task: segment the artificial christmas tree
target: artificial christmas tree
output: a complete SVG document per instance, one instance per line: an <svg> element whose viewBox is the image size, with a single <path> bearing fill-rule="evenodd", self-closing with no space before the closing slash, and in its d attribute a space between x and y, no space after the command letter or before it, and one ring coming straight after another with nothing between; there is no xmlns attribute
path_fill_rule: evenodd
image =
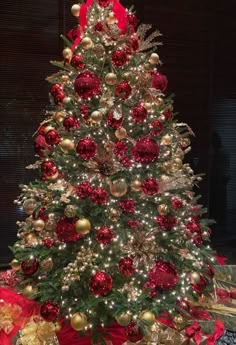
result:
<svg viewBox="0 0 236 345"><path fill-rule="evenodd" d="M186 124L177 122L173 107L173 98L165 95L168 84L167 78L159 71L160 59L153 49L160 43L156 41L161 34L157 31L146 37L149 26L137 25L137 20L132 11L125 10L118 0L87 0L86 4L72 6L72 12L79 20L79 26L71 30L65 40L67 46L63 51L64 62L52 62L60 68L59 72L49 77L50 87L51 110L46 112L46 118L37 130L34 146L39 159L29 167L40 171L40 178L23 187L17 203L22 206L27 216L25 222L19 222L18 240L12 249L15 256L13 264L19 278L16 283L17 290L40 304L40 315L45 322L55 322L58 328L67 323L80 334L78 344L82 344L84 333L89 330L89 343L96 344L106 337L103 328L112 329L115 323L123 327L122 336L130 342L145 341L148 330L156 321L166 319L175 330L179 330L180 325L187 325L187 321L196 310L191 301L196 301L201 294L209 295L212 289L214 255L209 246L210 222L200 216L205 213L193 191L193 187L200 179L183 160L190 149L191 130ZM199 337L199 330L190 325L186 335L194 341L195 332Z"/></svg>

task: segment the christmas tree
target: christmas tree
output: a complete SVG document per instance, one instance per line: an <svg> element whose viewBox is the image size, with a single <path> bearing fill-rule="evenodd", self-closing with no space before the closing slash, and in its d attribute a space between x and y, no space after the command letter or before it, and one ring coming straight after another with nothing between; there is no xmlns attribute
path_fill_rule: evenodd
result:
<svg viewBox="0 0 236 345"><path fill-rule="evenodd" d="M87 4L72 6L72 14L79 19L79 25L70 31L64 39L66 47L63 51L64 62L51 61L61 69L49 78L51 108L44 113L46 117L35 135L34 145L38 160L28 168L40 170L40 177L27 185L22 186L22 193L17 201L27 215L25 221L19 222L18 240L12 249L15 256L12 265L21 278L17 284L17 290L26 296L39 302L41 315L44 320L54 322L63 318L78 332L90 330L94 340L100 327L106 327L115 322L125 328L128 339L134 342L142 339L146 328L152 325L159 316L166 312L174 318L187 316L190 311L189 301L196 301L200 295L212 292L213 262L213 253L209 246L210 222L202 217L205 212L193 190L200 178L194 174L189 164L183 162L185 154L189 152L192 132L188 125L178 122L173 107L173 97L165 94L168 83L166 76L160 72L161 62L155 50L159 43L160 32L155 31L148 35L149 25L137 25L137 19L131 8L128 12L117 0L87 0Z"/></svg>

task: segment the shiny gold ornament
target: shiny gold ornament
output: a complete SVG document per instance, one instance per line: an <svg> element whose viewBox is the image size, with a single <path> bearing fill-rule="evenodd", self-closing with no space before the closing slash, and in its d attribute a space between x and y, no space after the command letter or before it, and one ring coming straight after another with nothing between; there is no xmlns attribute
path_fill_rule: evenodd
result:
<svg viewBox="0 0 236 345"><path fill-rule="evenodd" d="M111 85L112 86L116 84L117 82L117 75L114 73L108 73L105 77L105 81L107 85Z"/></svg>
<svg viewBox="0 0 236 345"><path fill-rule="evenodd" d="M114 209L110 209L109 218L112 222L116 222L119 218L120 216L120 212L118 210Z"/></svg>
<svg viewBox="0 0 236 345"><path fill-rule="evenodd" d="M43 134L47 134L49 131L54 130L56 129L52 126L50 125L49 125L47 126L46 126L43 132L45 133Z"/></svg>
<svg viewBox="0 0 236 345"><path fill-rule="evenodd" d="M103 116L101 112L99 111L93 111L90 116L90 119L92 123L97 124L101 122L103 118Z"/></svg>
<svg viewBox="0 0 236 345"><path fill-rule="evenodd" d="M110 191L113 196L118 198L124 196L127 192L128 188L127 183L122 179L118 179L120 180L113 181L111 185L110 186Z"/></svg>
<svg viewBox="0 0 236 345"><path fill-rule="evenodd" d="M142 182L137 178L131 182L131 187L132 191L136 192L140 192L141 190L141 188Z"/></svg>
<svg viewBox="0 0 236 345"><path fill-rule="evenodd" d="M38 290L37 287L33 287L32 285L26 285L22 291L23 296L24 296L29 299L33 299Z"/></svg>
<svg viewBox="0 0 236 345"><path fill-rule="evenodd" d="M38 243L38 239L36 235L32 233L28 233L30 234L26 235L25 240L26 243L30 245L37 245Z"/></svg>
<svg viewBox="0 0 236 345"><path fill-rule="evenodd" d="M170 146L172 143L172 139L170 135L168 134L166 134L166 135L162 137L161 142L162 145L166 146Z"/></svg>
<svg viewBox="0 0 236 345"><path fill-rule="evenodd" d="M197 272L193 272L191 273L190 274L190 280L191 284L196 284L200 282L201 278L200 274Z"/></svg>
<svg viewBox="0 0 236 345"><path fill-rule="evenodd" d="M64 112L56 112L53 117L56 122L61 123L64 121L65 117L66 116Z"/></svg>
<svg viewBox="0 0 236 345"><path fill-rule="evenodd" d="M106 19L107 24L110 24L111 25L116 23L117 21L116 17L115 16L114 12L111 11Z"/></svg>
<svg viewBox="0 0 236 345"><path fill-rule="evenodd" d="M79 17L80 13L80 5L78 4L74 4L71 8L71 12L73 16L78 17Z"/></svg>
<svg viewBox="0 0 236 345"><path fill-rule="evenodd" d="M23 204L23 208L26 214L31 215L34 211L37 205L36 201L34 200L36 199L28 199L26 200L25 200Z"/></svg>
<svg viewBox="0 0 236 345"><path fill-rule="evenodd" d="M73 55L73 53L71 49L69 48L65 48L62 53L63 56L65 60L71 60L71 59Z"/></svg>
<svg viewBox="0 0 236 345"><path fill-rule="evenodd" d="M144 104L145 108L149 111L151 111L153 107L152 103L147 102L145 103Z"/></svg>
<svg viewBox="0 0 236 345"><path fill-rule="evenodd" d="M15 271L19 271L21 267L21 266L18 260L17 259L13 259L10 263L11 268Z"/></svg>
<svg viewBox="0 0 236 345"><path fill-rule="evenodd" d="M73 140L69 139L63 139L60 143L60 149L65 153L67 153L73 150L74 150L75 146L75 144Z"/></svg>
<svg viewBox="0 0 236 345"><path fill-rule="evenodd" d="M155 65L160 63L159 55L155 53L152 53L150 57L149 62L151 65Z"/></svg>
<svg viewBox="0 0 236 345"><path fill-rule="evenodd" d="M123 313L117 317L116 318L117 323L122 326L125 327L129 325L132 319L132 316L130 312L125 312Z"/></svg>
<svg viewBox="0 0 236 345"><path fill-rule="evenodd" d="M142 320L147 322L151 325L155 323L156 321L156 317L154 313L148 310L145 311L144 311L140 314L139 318Z"/></svg>
<svg viewBox="0 0 236 345"><path fill-rule="evenodd" d="M166 204L162 204L158 206L158 213L161 215L167 215L169 213L169 209L167 205Z"/></svg>
<svg viewBox="0 0 236 345"><path fill-rule="evenodd" d="M64 210L64 213L66 217L70 218L74 218L76 216L77 212L77 206L73 205L67 205Z"/></svg>
<svg viewBox="0 0 236 345"><path fill-rule="evenodd" d="M49 257L45 259L40 262L40 268L43 273L47 273L51 271L53 269L54 265L53 261L51 257Z"/></svg>
<svg viewBox="0 0 236 345"><path fill-rule="evenodd" d="M81 331L84 330L88 323L86 315L83 313L75 313L72 317L70 321L71 325L72 328L77 331Z"/></svg>
<svg viewBox="0 0 236 345"><path fill-rule="evenodd" d="M115 136L120 140L125 139L127 136L127 132L125 128L122 127L118 129L115 131Z"/></svg>
<svg viewBox="0 0 236 345"><path fill-rule="evenodd" d="M41 219L38 219L34 221L33 224L34 229L39 232L43 230L45 226L45 222Z"/></svg>
<svg viewBox="0 0 236 345"><path fill-rule="evenodd" d="M85 235L89 233L91 229L91 224L89 220L85 218L81 218L83 219L79 219L75 224L75 226L76 232L77 232L82 235Z"/></svg>
<svg viewBox="0 0 236 345"><path fill-rule="evenodd" d="M92 48L93 47L93 43L90 37L84 37L81 42L83 48L87 50L88 49Z"/></svg>
<svg viewBox="0 0 236 345"><path fill-rule="evenodd" d="M54 323L55 331L55 333L59 333L61 331L62 327L62 326L61 322L58 321Z"/></svg>

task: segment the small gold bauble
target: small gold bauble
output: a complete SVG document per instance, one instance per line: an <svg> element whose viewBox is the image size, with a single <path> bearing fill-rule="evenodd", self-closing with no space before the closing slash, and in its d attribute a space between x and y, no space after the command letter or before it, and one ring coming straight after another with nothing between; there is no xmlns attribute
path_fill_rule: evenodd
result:
<svg viewBox="0 0 236 345"><path fill-rule="evenodd" d="M201 278L200 274L197 272L192 272L190 275L190 280L191 284L196 284L200 282Z"/></svg>
<svg viewBox="0 0 236 345"><path fill-rule="evenodd" d="M111 11L106 19L107 24L110 24L111 25L116 23L117 21L116 17L115 16L114 12Z"/></svg>
<svg viewBox="0 0 236 345"><path fill-rule="evenodd" d="M91 224L89 220L85 218L81 218L83 219L79 219L75 224L75 226L76 232L77 232L82 235L85 235L89 233L91 229Z"/></svg>
<svg viewBox="0 0 236 345"><path fill-rule="evenodd" d="M72 50L69 48L65 48L62 53L62 54L64 58L64 59L69 60L72 58L73 54Z"/></svg>
<svg viewBox="0 0 236 345"><path fill-rule="evenodd" d="M52 126L49 125L45 127L43 132L45 133L43 134L47 134L49 131L54 130L56 129Z"/></svg>
<svg viewBox="0 0 236 345"><path fill-rule="evenodd" d="M84 330L88 323L86 315L83 313L75 313L72 317L70 321L71 325L72 328L77 331L81 331Z"/></svg>
<svg viewBox="0 0 236 345"><path fill-rule="evenodd" d="M148 310L144 311L140 314L140 319L147 322L151 325L155 323L156 321L156 317L154 313Z"/></svg>
<svg viewBox="0 0 236 345"><path fill-rule="evenodd" d="M127 192L128 188L127 183L122 179L118 179L120 180L113 181L111 185L110 186L110 190L111 194L115 197L120 197L124 196Z"/></svg>
<svg viewBox="0 0 236 345"><path fill-rule="evenodd" d="M90 119L92 123L97 124L101 122L103 118L103 116L101 112L99 111L93 111L90 116Z"/></svg>
<svg viewBox="0 0 236 345"><path fill-rule="evenodd" d="M21 267L21 266L18 260L17 259L13 259L10 264L11 268L15 271L19 271Z"/></svg>
<svg viewBox="0 0 236 345"><path fill-rule="evenodd" d="M161 215L167 215L169 213L169 209L167 205L166 204L162 204L158 206L158 213Z"/></svg>
<svg viewBox="0 0 236 345"><path fill-rule="evenodd" d="M172 139L170 135L168 134L166 134L166 135L162 137L161 142L162 145L168 146L172 144Z"/></svg>
<svg viewBox="0 0 236 345"><path fill-rule="evenodd" d="M71 8L71 12L73 16L78 17L79 17L80 13L80 5L78 4L74 4Z"/></svg>
<svg viewBox="0 0 236 345"><path fill-rule="evenodd" d="M43 230L45 226L45 222L41 219L38 219L34 221L33 224L34 229L39 232Z"/></svg>
<svg viewBox="0 0 236 345"><path fill-rule="evenodd" d="M145 103L144 104L145 108L149 111L152 110L153 106L152 103L147 102Z"/></svg>
<svg viewBox="0 0 236 345"><path fill-rule="evenodd" d="M47 180L52 181L56 180L58 178L59 174L57 171L54 175L50 176L47 177Z"/></svg>
<svg viewBox="0 0 236 345"><path fill-rule="evenodd" d="M114 209L110 209L109 218L112 222L115 222L119 219L120 213L118 210Z"/></svg>
<svg viewBox="0 0 236 345"><path fill-rule="evenodd" d="M60 143L60 147L63 152L66 153L70 152L70 151L74 150L75 146L75 144L73 140L69 139L63 139Z"/></svg>
<svg viewBox="0 0 236 345"><path fill-rule="evenodd" d="M111 85L112 86L116 84L117 82L117 75L114 73L108 73L105 77L105 81L107 85Z"/></svg>
<svg viewBox="0 0 236 345"><path fill-rule="evenodd" d="M29 199L25 200L23 204L23 208L26 214L31 215L34 211L35 207L36 209L37 204L35 200L36 199Z"/></svg>
<svg viewBox="0 0 236 345"><path fill-rule="evenodd" d="M84 37L81 42L83 48L85 49L89 49L93 47L93 43L90 37Z"/></svg>
<svg viewBox="0 0 236 345"><path fill-rule="evenodd" d="M171 170L172 172L176 172L180 170L182 168L183 164L182 159L178 158L179 157L175 157L172 162L171 165Z"/></svg>
<svg viewBox="0 0 236 345"><path fill-rule="evenodd" d="M73 205L67 205L64 210L64 213L66 217L70 218L74 218L76 216L77 212L77 206Z"/></svg>
<svg viewBox="0 0 236 345"><path fill-rule="evenodd" d="M115 131L115 135L118 139L122 140L120 139L125 139L127 136L127 132L125 128L122 127L118 129Z"/></svg>
<svg viewBox="0 0 236 345"><path fill-rule="evenodd" d="M117 323L122 326L125 327L129 325L132 319L132 316L130 312L125 312L123 313L117 317L116 318Z"/></svg>
<svg viewBox="0 0 236 345"><path fill-rule="evenodd" d="M38 288L31 286L33 285L29 285L25 286L22 292L23 296L24 296L29 299L33 299L38 290L36 289Z"/></svg>
<svg viewBox="0 0 236 345"><path fill-rule="evenodd" d="M32 233L28 233L30 234L27 234L25 238L25 242L30 245L37 245L38 243L38 239L36 235Z"/></svg>
<svg viewBox="0 0 236 345"><path fill-rule="evenodd" d="M150 57L149 62L151 65L155 65L160 63L159 55L155 53L152 53Z"/></svg>
<svg viewBox="0 0 236 345"><path fill-rule="evenodd" d="M56 112L53 117L54 117L55 121L59 122L60 123L64 121L65 117L66 116L64 112Z"/></svg>
<svg viewBox="0 0 236 345"><path fill-rule="evenodd" d="M180 142L181 142L181 146L184 148L188 147L191 143L191 140L190 139L186 137L187 138L182 138Z"/></svg>
<svg viewBox="0 0 236 345"><path fill-rule="evenodd" d="M123 75L123 79L128 80L128 81L132 79L132 73L130 72L125 72Z"/></svg>
<svg viewBox="0 0 236 345"><path fill-rule="evenodd" d="M47 258L41 261L40 264L40 268L43 273L47 273L51 271L53 269L54 265L52 258L48 257L50 258Z"/></svg>
<svg viewBox="0 0 236 345"><path fill-rule="evenodd" d="M131 187L132 191L137 192L141 191L141 188L142 182L137 178L131 182Z"/></svg>
<svg viewBox="0 0 236 345"><path fill-rule="evenodd" d="M58 321L54 323L54 327L55 333L59 333L61 331L62 327L62 326L61 322Z"/></svg>

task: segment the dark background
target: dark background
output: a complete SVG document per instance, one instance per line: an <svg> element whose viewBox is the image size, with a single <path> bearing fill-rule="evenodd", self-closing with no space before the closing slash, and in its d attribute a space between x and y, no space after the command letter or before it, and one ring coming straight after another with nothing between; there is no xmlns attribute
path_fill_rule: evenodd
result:
<svg viewBox="0 0 236 345"><path fill-rule="evenodd" d="M162 69L169 77L169 93L174 92L176 96L176 109L180 114L179 119L188 123L196 133L191 154L188 158L196 172L205 172L206 176L198 191L203 195L202 202L209 207L210 215L218 220L218 225L213 228L213 244L221 254L226 253L232 262L235 255L233 249L236 236L236 84L236 14L236 2L232 0L219 1L213 0L147 0L120 0L127 8L134 3L139 19L145 23L151 23L163 33L163 47L159 48L159 53L164 64ZM0 66L1 70L0 97L0 184L1 188L0 209L0 263L7 263L10 258L10 252L6 247L15 241L17 228L15 222L23 216L12 201L19 195L18 183L27 183L33 177L23 168L34 161L34 154L32 144L32 136L43 118L43 111L48 103L48 85L44 78L56 70L47 62L52 59L60 59L63 45L59 35L66 32L77 23L70 13L70 8L74 1L67 0L42 0L38 1L28 0L5 0L0 8L0 37L1 43Z"/></svg>

